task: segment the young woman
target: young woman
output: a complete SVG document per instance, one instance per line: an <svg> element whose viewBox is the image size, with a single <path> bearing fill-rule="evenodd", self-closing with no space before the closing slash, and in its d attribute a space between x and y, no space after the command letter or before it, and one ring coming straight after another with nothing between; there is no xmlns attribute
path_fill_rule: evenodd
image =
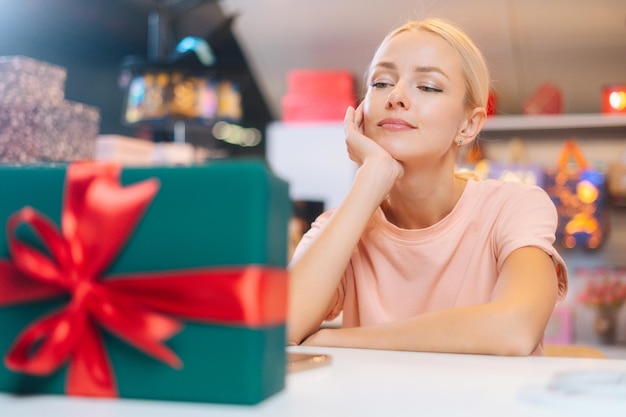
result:
<svg viewBox="0 0 626 417"><path fill-rule="evenodd" d="M364 100L356 109L348 108L344 123L349 157L359 165L352 187L340 206L321 215L299 243L290 266L291 283L288 337L291 344L402 350L507 355L542 354L542 336L555 304L566 294L567 272L562 259L553 246L557 219L555 207L542 189L517 183L470 179L454 174L458 148L471 144L479 133L485 121L489 81L487 67L479 50L463 32L447 21L432 19L407 23L389 34L378 47L369 69L369 85ZM343 324L339 329L320 329L321 323L342 313Z"/></svg>

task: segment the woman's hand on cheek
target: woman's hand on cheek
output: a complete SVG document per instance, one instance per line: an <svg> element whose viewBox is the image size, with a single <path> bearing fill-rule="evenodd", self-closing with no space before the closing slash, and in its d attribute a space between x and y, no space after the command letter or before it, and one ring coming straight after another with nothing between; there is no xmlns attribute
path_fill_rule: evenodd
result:
<svg viewBox="0 0 626 417"><path fill-rule="evenodd" d="M349 157L360 166L364 165L366 161L370 160L380 165L380 169L389 169L392 182L401 177L403 172L402 165L396 160L383 148L377 143L363 133L364 117L363 102L355 109L351 107L347 109L344 121L344 128L346 136L346 144Z"/></svg>
<svg viewBox="0 0 626 417"><path fill-rule="evenodd" d="M344 121L344 128L346 136L346 144L349 157L361 167L367 158L372 154L381 153L385 152L382 148L371 139L365 136L363 132L363 105L362 103L355 109L352 107L348 107Z"/></svg>

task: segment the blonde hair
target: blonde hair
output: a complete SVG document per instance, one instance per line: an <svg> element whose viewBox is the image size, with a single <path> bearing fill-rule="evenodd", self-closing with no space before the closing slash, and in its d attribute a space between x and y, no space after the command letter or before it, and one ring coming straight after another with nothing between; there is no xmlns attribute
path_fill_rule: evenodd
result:
<svg viewBox="0 0 626 417"><path fill-rule="evenodd" d="M408 31L416 32L422 30L429 32L438 36L445 40L453 49L456 53L462 66L466 89L465 106L469 109L480 107L486 108L487 106L490 84L490 78L489 71L482 53L469 37L459 28L452 23L444 19L436 18L422 20L410 21L390 32L382 41L381 46L392 38L400 33Z"/></svg>

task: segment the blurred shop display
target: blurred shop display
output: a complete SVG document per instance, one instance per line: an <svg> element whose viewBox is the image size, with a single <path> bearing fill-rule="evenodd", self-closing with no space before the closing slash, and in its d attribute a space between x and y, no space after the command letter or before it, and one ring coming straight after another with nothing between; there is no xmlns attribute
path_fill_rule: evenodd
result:
<svg viewBox="0 0 626 417"><path fill-rule="evenodd" d="M220 80L216 77L198 74L173 66L169 68L158 68L147 65L144 69L134 74L129 84L124 115L124 121L128 124L133 124L145 122L154 123L167 123L174 120L193 121L209 123L215 120L229 120L237 123L242 118L241 96L236 83L230 80Z"/></svg>
<svg viewBox="0 0 626 417"><path fill-rule="evenodd" d="M100 110L88 105L67 100L64 93L67 70L62 67L23 56L0 56L0 162L19 163L46 162L65 162L93 158L95 150L95 141L99 132L100 120Z"/></svg>
<svg viewBox="0 0 626 417"><path fill-rule="evenodd" d="M290 71L287 75L287 92L282 99L282 121L289 122L332 121L343 121L348 106L356 106L353 75L349 72L342 70L329 70L298 69Z"/></svg>
<svg viewBox="0 0 626 417"><path fill-rule="evenodd" d="M244 58L230 29L235 17L224 17L214 0L183 0L171 2L154 0L146 2L152 5L148 18L148 56L128 56L122 62L119 83L125 94L125 100L122 106L122 123L136 129L135 136L155 142L191 143L208 147L207 154L224 154L214 149L254 148L261 143L266 121L260 121L264 116L263 111L252 115L246 107L246 95L258 93ZM197 35L185 25L185 17L192 15L195 10L204 6L215 11L215 19L206 23L206 32ZM186 35L177 37L178 32Z"/></svg>
<svg viewBox="0 0 626 417"><path fill-rule="evenodd" d="M612 204L618 207L626 207L626 150L620 159L612 163L609 167L607 175L607 189L610 200Z"/></svg>
<svg viewBox="0 0 626 417"><path fill-rule="evenodd" d="M544 182L544 170L542 166L529 161L524 143L520 138L514 138L509 141L509 156L507 161L485 161L486 167L484 168L487 172L486 177L506 181L522 182L528 184L537 185L543 188Z"/></svg>
<svg viewBox="0 0 626 417"><path fill-rule="evenodd" d="M606 181L605 174L588 163L581 150L575 140L569 138L564 144L555 167L547 170L545 180L545 188L557 208L559 223L556 233L557 241L566 248L583 247L589 249L597 249L606 239L608 232L608 217L606 197Z"/></svg>
<svg viewBox="0 0 626 417"><path fill-rule="evenodd" d="M523 114L530 115L553 114L559 114L563 113L563 99L561 90L555 85L551 83L544 83L538 87L528 99L526 99L522 105L522 110Z"/></svg>
<svg viewBox="0 0 626 417"><path fill-rule="evenodd" d="M584 288L577 295L577 300L583 305L593 310L595 314L593 325L593 329L601 343L606 344L615 344L620 311L626 302L626 269L620 268L598 267L600 268L582 268L576 271L577 276L585 280Z"/></svg>

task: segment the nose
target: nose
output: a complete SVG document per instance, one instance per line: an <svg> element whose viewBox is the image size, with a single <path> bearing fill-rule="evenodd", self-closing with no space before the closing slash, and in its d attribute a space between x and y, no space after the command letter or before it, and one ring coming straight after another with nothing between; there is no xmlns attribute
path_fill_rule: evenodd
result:
<svg viewBox="0 0 626 417"><path fill-rule="evenodd" d="M386 105L388 109L392 109L396 108L407 109L409 106L409 101L404 88L401 83L397 83L389 93L387 99Z"/></svg>

